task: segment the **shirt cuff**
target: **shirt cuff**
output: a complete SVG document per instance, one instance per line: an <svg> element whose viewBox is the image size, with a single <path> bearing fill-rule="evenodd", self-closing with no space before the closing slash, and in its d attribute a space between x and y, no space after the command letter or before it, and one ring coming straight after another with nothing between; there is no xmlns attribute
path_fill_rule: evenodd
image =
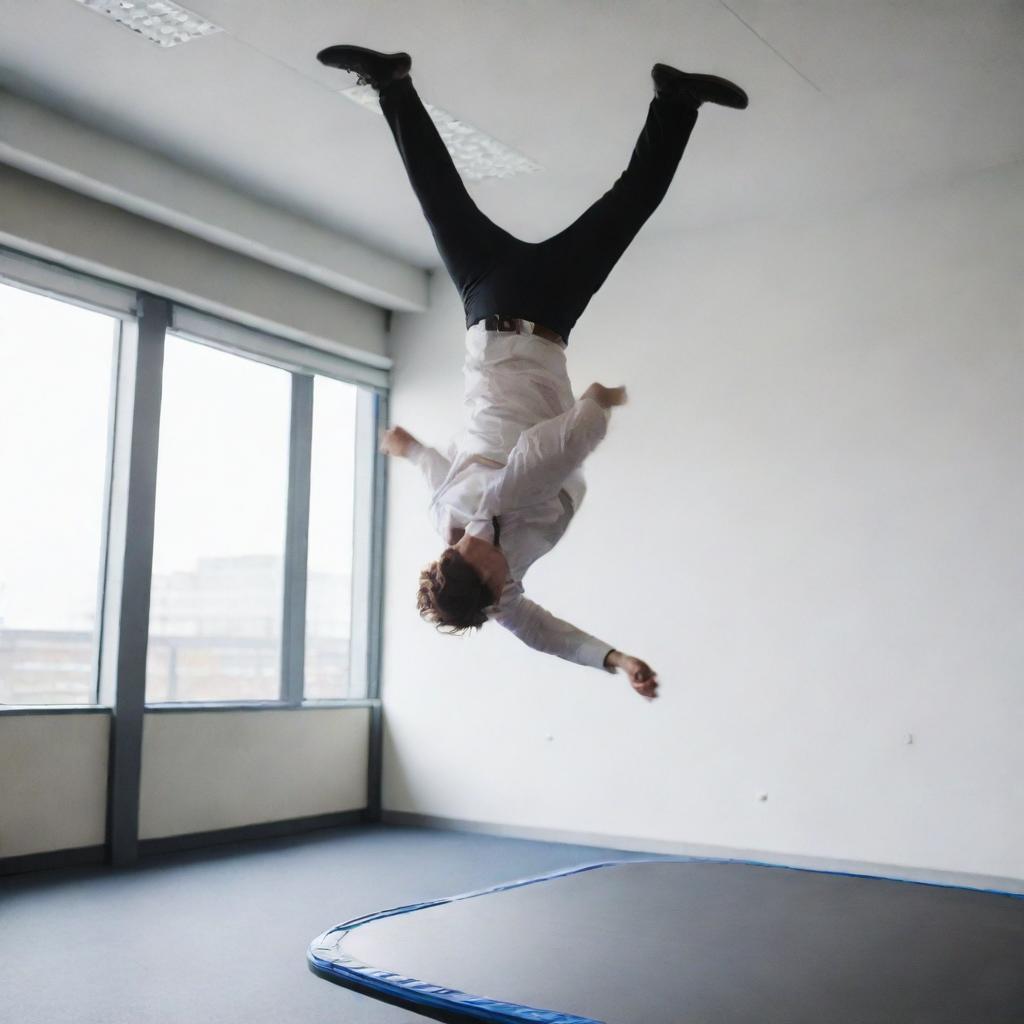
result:
<svg viewBox="0 0 1024 1024"><path fill-rule="evenodd" d="M410 441L405 457L414 463L418 464L421 456L426 447L417 440Z"/></svg>
<svg viewBox="0 0 1024 1024"><path fill-rule="evenodd" d="M593 398L589 396L582 396L576 401L580 405L582 411L586 412L590 407L600 413L606 423L610 421L611 409L602 406Z"/></svg>
<svg viewBox="0 0 1024 1024"><path fill-rule="evenodd" d="M579 664L604 670L612 674L616 671L613 667L605 666L604 661L608 654L616 648L594 637L589 637L579 644L576 654L576 660Z"/></svg>

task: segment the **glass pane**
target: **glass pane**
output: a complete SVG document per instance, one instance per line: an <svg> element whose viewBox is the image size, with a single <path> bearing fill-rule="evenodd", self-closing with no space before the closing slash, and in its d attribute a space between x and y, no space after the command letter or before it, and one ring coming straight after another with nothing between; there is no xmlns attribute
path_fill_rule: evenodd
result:
<svg viewBox="0 0 1024 1024"><path fill-rule="evenodd" d="M314 393L305 652L305 695L307 699L334 699L362 695L350 693L349 654L350 650L353 547L354 463L358 388L354 386L318 376L314 384Z"/></svg>
<svg viewBox="0 0 1024 1024"><path fill-rule="evenodd" d="M150 632L146 695L147 702L278 699L280 691L280 648L291 375L284 371L228 354L168 334L165 349L157 482Z"/></svg>
<svg viewBox="0 0 1024 1024"><path fill-rule="evenodd" d="M0 628L0 704L92 703L96 699L95 662L111 385L118 321L111 317L0 284Z"/></svg>

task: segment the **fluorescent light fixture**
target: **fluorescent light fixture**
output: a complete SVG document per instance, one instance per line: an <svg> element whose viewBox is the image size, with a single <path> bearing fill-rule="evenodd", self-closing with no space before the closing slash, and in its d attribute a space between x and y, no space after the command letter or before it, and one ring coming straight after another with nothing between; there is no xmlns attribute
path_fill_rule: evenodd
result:
<svg viewBox="0 0 1024 1024"><path fill-rule="evenodd" d="M169 47L221 31L220 27L169 0L77 0L89 9L105 15L160 46Z"/></svg>
<svg viewBox="0 0 1024 1024"><path fill-rule="evenodd" d="M533 173L541 169L540 165L469 124L456 118L445 110L425 103L427 110L435 124L441 137L452 156L455 165L467 180L481 180L487 178L508 178L516 175ZM348 88L341 93L347 98L368 110L382 115L376 91L369 85Z"/></svg>

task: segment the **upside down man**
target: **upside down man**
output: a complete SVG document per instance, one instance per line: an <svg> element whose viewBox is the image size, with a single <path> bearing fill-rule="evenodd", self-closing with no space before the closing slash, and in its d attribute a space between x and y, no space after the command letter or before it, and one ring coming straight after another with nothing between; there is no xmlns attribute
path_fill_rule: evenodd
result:
<svg viewBox="0 0 1024 1024"><path fill-rule="evenodd" d="M420 575L418 606L424 619L454 633L481 627L488 619L498 623L531 647L581 665L625 673L635 691L649 700L657 696L657 676L648 664L552 615L525 596L522 581L531 565L558 544L586 494L581 465L605 435L612 409L626 402L625 388L593 384L575 399L566 369L566 348L571 329L626 248L665 195L704 101L740 109L748 106L745 92L729 81L709 75L688 74L659 63L651 70L655 94L627 168L610 190L564 230L540 243L525 243L493 223L475 205L412 84L410 57L341 44L319 52L320 63L350 72L374 88L442 258L462 298L466 315L465 426L445 455L422 444L400 426L391 427L383 436L382 451L417 464L432 491L429 514L446 548Z"/></svg>

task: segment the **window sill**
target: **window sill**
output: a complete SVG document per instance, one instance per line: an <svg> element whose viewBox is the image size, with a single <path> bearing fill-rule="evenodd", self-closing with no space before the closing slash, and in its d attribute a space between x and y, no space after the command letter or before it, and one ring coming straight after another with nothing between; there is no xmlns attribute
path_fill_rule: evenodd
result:
<svg viewBox="0 0 1024 1024"><path fill-rule="evenodd" d="M380 706L380 700L371 698L352 698L354 699L315 700L292 703L280 701L186 702L146 704L145 714L157 713L214 712L265 711L286 711L332 709L375 708Z"/></svg>
<svg viewBox="0 0 1024 1024"><path fill-rule="evenodd" d="M53 704L51 705L0 705L0 716L34 715L81 714L111 714L112 710L109 706L96 704L81 705L67 704Z"/></svg>

